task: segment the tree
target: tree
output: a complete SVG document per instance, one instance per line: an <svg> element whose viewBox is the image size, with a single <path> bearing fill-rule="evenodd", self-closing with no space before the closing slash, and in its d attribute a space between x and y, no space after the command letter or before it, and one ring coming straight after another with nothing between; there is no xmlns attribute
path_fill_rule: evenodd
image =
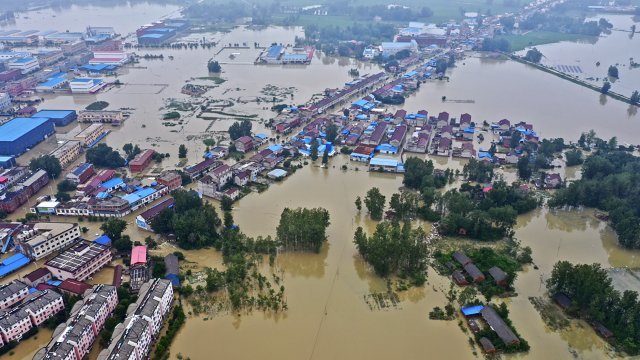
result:
<svg viewBox="0 0 640 360"><path fill-rule="evenodd" d="M251 134L252 125L251 121L245 119L240 122L235 122L230 126L228 130L231 140L235 140L243 136L250 136Z"/></svg>
<svg viewBox="0 0 640 360"><path fill-rule="evenodd" d="M122 234L127 227L127 222L122 219L111 217L109 220L102 224L100 228L104 233L106 235L114 241L121 239Z"/></svg>
<svg viewBox="0 0 640 360"><path fill-rule="evenodd" d="M526 180L530 179L532 175L532 171L529 162L529 156L523 156L518 159L517 165L518 171L518 175L521 179Z"/></svg>
<svg viewBox="0 0 640 360"><path fill-rule="evenodd" d="M510 144L509 144L511 149L514 149L520 145L520 141L522 138L520 131L516 130L514 130L511 135Z"/></svg>
<svg viewBox="0 0 640 360"><path fill-rule="evenodd" d="M62 202L67 202L71 200L71 196L68 193L59 191L55 196L57 201Z"/></svg>
<svg viewBox="0 0 640 360"><path fill-rule="evenodd" d="M601 88L600 92L603 94L607 94L609 91L611 87L611 85L609 81L605 81L602 87Z"/></svg>
<svg viewBox="0 0 640 360"><path fill-rule="evenodd" d="M71 181L67 180L64 180L59 183L58 182L57 188L59 192L68 192L76 190L76 184Z"/></svg>
<svg viewBox="0 0 640 360"><path fill-rule="evenodd" d="M188 151L185 145L183 144L182 143L179 147L178 152L178 157L182 159L187 157L187 153Z"/></svg>
<svg viewBox="0 0 640 360"><path fill-rule="evenodd" d="M229 211L225 211L223 215L223 224L225 228L226 229L230 229L233 227L234 223L234 221L232 213Z"/></svg>
<svg viewBox="0 0 640 360"><path fill-rule="evenodd" d="M377 187L372 187L367 193L364 200L365 205L370 215L373 220L382 220L382 217L386 200L386 198L380 191Z"/></svg>
<svg viewBox="0 0 640 360"><path fill-rule="evenodd" d="M225 196L222 197L221 202L221 209L226 212L228 212L232 210L233 208L233 200L229 197L225 195Z"/></svg>
<svg viewBox="0 0 640 360"><path fill-rule="evenodd" d="M483 161L481 161L471 158L468 163L464 165L463 170L463 174L465 178L472 181L481 182L490 182L493 177L493 164Z"/></svg>
<svg viewBox="0 0 640 360"><path fill-rule="evenodd" d="M536 63L539 63L541 60L543 55L537 48L533 48L533 49L528 50L525 56L525 60Z"/></svg>
<svg viewBox="0 0 640 360"><path fill-rule="evenodd" d="M310 146L310 157L312 161L313 161L317 160L318 156L318 150L319 144L317 140L315 139L313 139Z"/></svg>
<svg viewBox="0 0 640 360"><path fill-rule="evenodd" d="M326 133L326 141L329 142L333 143L336 139L338 132L338 126L333 123L332 123L327 126L325 133Z"/></svg>
<svg viewBox="0 0 640 360"><path fill-rule="evenodd" d="M330 223L330 219L328 211L322 208L317 208L311 209L301 208L293 209L285 208L281 215L279 224L276 231L278 239L286 249L301 250L319 252L323 243L326 241L326 229Z"/></svg>
<svg viewBox="0 0 640 360"><path fill-rule="evenodd" d="M133 159L137 155L141 152L141 150L138 145L133 146L131 143L128 143L123 146L123 151L125 152L126 158L129 161Z"/></svg>
<svg viewBox="0 0 640 360"><path fill-rule="evenodd" d="M116 168L124 166L125 161L118 152L114 150L110 147L104 143L100 143L95 146L91 148L86 151L86 158L87 162L99 167Z"/></svg>
<svg viewBox="0 0 640 360"><path fill-rule="evenodd" d="M58 177L62 171L62 168L59 160L55 157L51 155L42 155L41 157L35 158L31 160L29 166L31 171L36 171L40 169L44 170L52 180Z"/></svg>
<svg viewBox="0 0 640 360"><path fill-rule="evenodd" d="M208 61L207 67L209 72L214 73L220 73L222 70L220 65L219 62L212 59Z"/></svg>
<svg viewBox="0 0 640 360"><path fill-rule="evenodd" d="M360 196L357 196L356 200L355 201L355 205L358 211L361 211L362 207L362 202Z"/></svg>
<svg viewBox="0 0 640 360"><path fill-rule="evenodd" d="M583 163L582 153L580 150L575 149L571 150L570 150L565 153L566 161L566 165L568 166L572 166L579 165Z"/></svg>
<svg viewBox="0 0 640 360"><path fill-rule="evenodd" d="M619 76L619 72L617 67L613 65L611 65L608 69L608 76L614 78L618 78Z"/></svg>
<svg viewBox="0 0 640 360"><path fill-rule="evenodd" d="M640 94L638 90L634 90L630 97L630 101L632 104L636 104L640 103Z"/></svg>
<svg viewBox="0 0 640 360"><path fill-rule="evenodd" d="M323 154L322 160L322 164L325 165L328 163L328 155L329 153L328 146L325 146L325 148Z"/></svg>

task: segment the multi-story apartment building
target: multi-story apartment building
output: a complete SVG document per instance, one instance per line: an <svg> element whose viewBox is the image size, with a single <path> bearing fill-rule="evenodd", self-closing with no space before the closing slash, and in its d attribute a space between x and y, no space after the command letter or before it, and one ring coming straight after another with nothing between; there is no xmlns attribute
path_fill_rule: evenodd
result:
<svg viewBox="0 0 640 360"><path fill-rule="evenodd" d="M56 314L61 310L64 309L64 305L62 296L56 292L47 290L35 292L28 297L26 301L14 307L7 311L0 313L0 335L4 344L13 341L18 341L30 330L34 327L39 325Z"/></svg>
<svg viewBox="0 0 640 360"><path fill-rule="evenodd" d="M18 303L24 299L29 294L29 290L28 286L24 283L15 279L13 282L0 286L0 310L7 309Z"/></svg>
<svg viewBox="0 0 640 360"><path fill-rule="evenodd" d="M58 159L62 167L65 168L69 164L76 160L81 154L82 150L81 142L76 140L70 140L65 142L60 146L49 154L50 155Z"/></svg>
<svg viewBox="0 0 640 360"><path fill-rule="evenodd" d="M23 253L36 261L46 256L71 244L81 236L80 228L77 223L52 223L37 223L32 226L32 229L16 236L16 243L20 244Z"/></svg>
<svg viewBox="0 0 640 360"><path fill-rule="evenodd" d="M89 126L76 135L75 139L81 141L82 145L87 147L90 146L98 140L106 131L104 125L99 123L94 123Z"/></svg>
<svg viewBox="0 0 640 360"><path fill-rule="evenodd" d="M91 241L81 240L45 263L45 265L55 277L61 280L74 279L79 281L83 281L88 278L110 262L112 258L111 250L106 246Z"/></svg>

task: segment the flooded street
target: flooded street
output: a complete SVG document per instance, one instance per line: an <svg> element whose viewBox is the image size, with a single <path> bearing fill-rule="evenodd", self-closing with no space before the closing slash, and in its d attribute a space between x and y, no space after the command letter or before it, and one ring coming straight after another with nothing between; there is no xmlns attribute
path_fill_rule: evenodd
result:
<svg viewBox="0 0 640 360"><path fill-rule="evenodd" d="M283 253L276 258L276 269L282 272L289 311L282 313L221 314L212 317L190 316L171 346L172 359L181 354L194 360L215 358L228 359L422 359L426 358L471 359L477 357L457 322L428 320L428 314L434 306L445 306L450 280L430 270L426 286L400 293L399 308L371 310L365 299L368 294L387 291L387 283L373 272L358 255L352 239L358 225L373 233L376 223L369 220L365 210L358 214L353 201L376 185L388 199L402 186L402 176L366 172L366 167L350 163L347 156L339 155L331 160L328 170L308 165L262 193L252 193L234 205L234 220L248 236L273 235L284 207L324 207L331 215L328 241L319 254ZM357 67L361 75L381 71L377 65L316 54L310 66L255 66L251 64L260 52L252 43L267 46L274 42L289 44L304 33L301 28L270 27L256 31L242 26L228 33L189 34L188 39L220 42L212 49L177 50L167 49L140 49L137 54L163 55L163 60L144 60L126 67L116 78L125 84L94 95L47 95L41 108L82 109L97 99L111 103L108 109L133 108L131 117L120 127L114 127L104 142L120 150L126 142L172 155L161 164L164 169L174 168L179 144L187 144L189 164L200 161L205 148L202 139L212 137L219 140L236 117L216 114L214 119L195 117L199 110L181 111L181 124L164 126L162 118L170 101L202 101L180 93L187 82L211 87L203 96L208 102L229 101L235 104L224 111L253 117L253 133L270 132L263 123L276 115L269 109L274 103L255 100L272 97L266 87L290 88L280 102L300 105L327 88L338 88L351 79L347 71ZM401 107L412 113L426 108L432 116L444 110L456 117L468 111L476 123L497 121L503 118L531 123L542 138L559 137L576 141L581 132L593 129L603 138L618 136L619 142L639 143L640 119L638 109L522 64L471 54L449 71L450 81L429 81ZM507 300L515 328L532 345L529 354L509 357L544 359L601 359L611 356L605 343L586 325L577 321L568 329L556 332L547 327L528 298L544 296L544 284L557 260L600 264L604 267L640 267L640 252L621 249L611 228L595 218L591 210L552 213L545 208L519 217L515 236L533 251L534 262L540 269L526 268L514 282L518 296ZM42 25L69 24L69 31L82 31L87 25L114 26L119 33L130 33L142 24L168 16L177 16L178 6L138 3L106 8L77 6L62 10L41 10L20 15L11 28L36 28ZM593 45L561 43L539 47L550 62L570 64L580 57L585 71L596 71L584 64L596 61L594 53L615 53L597 71L606 71L609 62L623 62L630 44L616 32ZM183 251L187 261L182 265L195 271L206 267L223 268L221 255L213 249ZM49 340L48 330L41 330L37 337L19 345L11 359L27 359ZM627 95L626 86L637 85L639 69L621 69L620 91ZM429 157L438 169L462 169L467 160ZM215 85L207 70L207 61L212 58L221 62L223 84ZM22 162L51 150L58 139L53 137L18 159ZM126 217L129 226L125 233L137 242L152 234L135 228L135 213ZM114 268L105 268L93 277L91 283L111 282ZM38 268L41 264L32 264L3 280L10 281ZM100 233L99 223L86 223L88 240ZM180 249L165 243L151 255L163 255ZM579 178L579 168L562 169L560 173L569 178ZM249 49L221 49L226 43L248 43ZM508 169L503 172L506 181L516 180L516 170ZM629 16L614 22L615 27L629 28ZM54 193L55 183L37 194ZM344 163L350 168L346 171L339 169ZM53 220L76 221L72 217ZM137 16L124 16L136 11Z"/></svg>

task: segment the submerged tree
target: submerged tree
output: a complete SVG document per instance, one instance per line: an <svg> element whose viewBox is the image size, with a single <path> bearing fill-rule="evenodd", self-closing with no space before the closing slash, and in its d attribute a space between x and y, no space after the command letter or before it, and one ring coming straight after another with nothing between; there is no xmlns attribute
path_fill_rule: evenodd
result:
<svg viewBox="0 0 640 360"><path fill-rule="evenodd" d="M381 220L383 215L384 207L386 202L386 198L380 191L377 187L375 187L370 189L367 193L365 197L364 202L370 215L373 220Z"/></svg>
<svg viewBox="0 0 640 360"><path fill-rule="evenodd" d="M302 208L293 209L285 208L281 215L279 224L277 228L277 235L278 239L284 247L289 249L319 252L323 243L326 239L326 229L330 223L330 219L328 211L322 208L316 208L312 209Z"/></svg>

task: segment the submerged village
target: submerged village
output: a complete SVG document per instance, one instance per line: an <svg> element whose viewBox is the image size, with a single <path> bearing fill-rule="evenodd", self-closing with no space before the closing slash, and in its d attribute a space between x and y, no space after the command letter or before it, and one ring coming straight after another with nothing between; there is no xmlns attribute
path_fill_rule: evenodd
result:
<svg viewBox="0 0 640 360"><path fill-rule="evenodd" d="M640 355L640 214L638 120L637 64L624 53L623 63L552 62L554 43L512 51L506 42L546 28L563 7L575 6L590 15L575 27L598 33L593 41L575 46L595 46L613 36L633 43L640 3L542 0L513 6L508 12L459 11L455 20L431 23L403 17L384 41L357 39L328 43L329 31L264 25L259 17L230 15L233 25L220 30L216 21L202 21L213 4L137 4L109 7L36 8L2 14L0 32L0 357L11 359L188 359L268 357L289 358L442 358L625 358ZM486 97L514 99L508 88L493 91L478 65L507 70L503 84L520 77L550 83L540 114L532 95L501 109L481 103ZM280 6L277 11L288 19L328 17L336 5ZM415 9L397 4L375 8L374 22ZM75 10L88 22L68 27L58 23ZM606 123L585 118L596 109L612 113ZM585 125L566 125L564 107ZM557 97L575 90L576 101L560 104ZM112 12L114 24L104 24L103 12ZM532 109L527 117L512 109L526 106ZM142 16L133 22L128 12L137 9ZM39 29L22 27L41 22Z"/></svg>

